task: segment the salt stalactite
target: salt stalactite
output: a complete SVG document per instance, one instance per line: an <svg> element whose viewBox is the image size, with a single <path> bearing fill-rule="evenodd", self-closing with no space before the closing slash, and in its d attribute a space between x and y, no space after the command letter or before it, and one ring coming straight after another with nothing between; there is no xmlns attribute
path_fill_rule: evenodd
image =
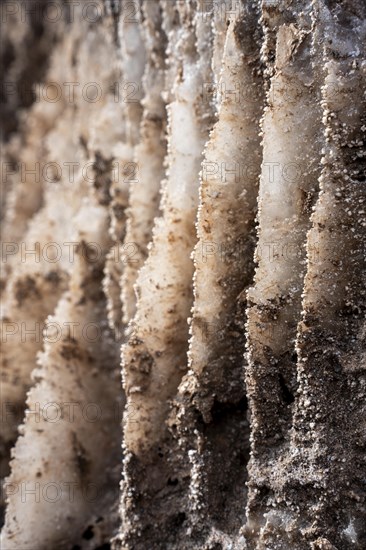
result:
<svg viewBox="0 0 366 550"><path fill-rule="evenodd" d="M245 519L245 498L246 464L249 453L249 434L244 379L244 372L246 288L251 284L254 272L255 223L259 177L262 157L261 153L259 125L262 114L264 98L260 58L261 35L258 10L249 2L243 2L240 11L232 14L226 37L220 78L217 83L221 100L217 122L210 136L202 166L202 177L197 227L199 240L195 250L194 302L189 355L189 371L180 387L182 438L186 437L193 460L193 467L202 472L198 479L192 474L191 499L200 494L199 511L200 521L196 520L196 529L202 532L216 529L231 534L238 532ZM189 416L194 418L191 426L188 421Z"/></svg>
<svg viewBox="0 0 366 550"><path fill-rule="evenodd" d="M124 138L119 144L114 147L114 158L119 168L117 176L112 177L111 193L112 197L111 210L111 234L115 243L110 252L106 266L106 276L103 284L108 300L109 320L112 327L119 333L124 329L121 316L124 306L121 296L121 292L126 300L133 291L133 287L123 290L121 287L122 283L121 279L126 259L131 252L131 248L128 243L123 244L126 234L126 223L130 189L138 177L138 167L134 160L135 148L139 141L142 110L141 102L143 95L142 79L145 67L145 51L143 39L142 20L142 7L144 3L139 0L128 1L124 0L120 5L116 19L117 33L117 45L121 70L121 79L116 84L117 97L123 108L121 124ZM125 321L128 322L128 314L124 313Z"/></svg>
<svg viewBox="0 0 366 550"><path fill-rule="evenodd" d="M283 14L283 9L281 0L262 0L262 14L261 21L263 28L263 41L261 50L261 54L264 65L263 69L265 78L264 83L266 91L268 93L271 82L271 78L274 76L275 70L277 33Z"/></svg>
<svg viewBox="0 0 366 550"><path fill-rule="evenodd" d="M115 491L119 478L118 457L120 453L119 435L119 361L118 346L114 341L108 328L101 284L105 252L109 243L105 241L108 234L106 209L85 200L75 220L78 244L69 288L58 305L54 316L48 319L45 331L45 348L39 360L39 367L34 374L36 384L28 394L26 419L13 453L12 472L4 488L9 497L5 525L2 535L2 547L9 549L30 549L67 548L83 539L83 534L88 531L95 545L106 543L112 535L110 509L117 495ZM94 249L88 245L97 242L104 253L96 255Z"/></svg>
<svg viewBox="0 0 366 550"><path fill-rule="evenodd" d="M2 129L1 138L5 143L21 130L23 114L38 100L38 92L33 88L43 81L48 68L50 55L61 38L64 31L64 17L52 18L52 14L48 12L47 0L28 0L27 6L9 2L3 2L1 6L2 39L0 57L2 72L4 79L1 91L2 109ZM54 0L53 9L60 11L62 7L62 0Z"/></svg>
<svg viewBox="0 0 366 550"><path fill-rule="evenodd" d="M223 56L226 37L227 25L230 19L230 7L233 11L234 17L239 15L238 11L242 10L242 0L239 2L223 0L213 3L208 3L204 0L200 0L199 3L203 12L206 9L213 11L213 21L212 21L214 36L212 57L213 87L214 97L217 106L220 75L222 67Z"/></svg>
<svg viewBox="0 0 366 550"><path fill-rule="evenodd" d="M8 160L4 159L5 173L5 182L10 182L10 188L7 200L7 206L5 215L3 236L4 242L13 243L15 248L26 232L29 221L32 217L42 207L44 185L51 176L44 169L45 150L44 141L48 132L53 128L57 119L63 112L65 105L63 101L52 103L43 99L34 104L23 127L23 137L22 142L18 139L9 144L6 149L9 155ZM52 86L48 78L41 86ZM58 55L53 55L55 60Z"/></svg>
<svg viewBox="0 0 366 550"><path fill-rule="evenodd" d="M143 7L146 0L133 0L132 2L123 0L121 6L121 11L119 23L120 27L121 58L124 81L123 88L127 91L124 101L126 117L126 126L127 140L133 147L138 143L140 136L140 127L143 108L141 104L143 93L142 79L145 67L146 56L143 38L142 22L144 17L143 12Z"/></svg>
<svg viewBox="0 0 366 550"><path fill-rule="evenodd" d="M174 99L174 86L177 76L177 72L180 61L179 57L174 55L180 35L177 31L177 27L179 24L179 13L177 9L177 4L172 2L169 0L160 0L160 4L162 11L162 27L167 39L166 57L165 60L166 66L164 83L165 81L165 88L163 92L163 98L166 104L171 103Z"/></svg>
<svg viewBox="0 0 366 550"><path fill-rule="evenodd" d="M345 550L366 548L364 467L365 435L365 150L366 12L364 0L257 0L111 0L57 4L63 14L53 27L31 9L20 23L24 6L56 8L49 0L1 3L5 10L20 10L5 26L4 80L26 85L59 83L62 90L60 101L25 96L7 86L2 161L10 162L1 205L5 239L2 395L2 468L7 475L12 444L11 472L2 490L9 501L1 546L6 549L126 549ZM30 172L23 186L21 167L32 168L36 162L53 164L34 186ZM122 351L124 390L120 385L120 340L127 342ZM91 99L93 81L102 96Z"/></svg>
<svg viewBox="0 0 366 550"><path fill-rule="evenodd" d="M116 225L121 216L125 220L123 209L117 208L114 201L118 189L124 187L126 200L129 181L128 164L124 161L125 157L129 158L131 151L129 145L127 155L122 153L126 148L126 127L121 82L122 78L121 65L115 34L115 22L113 17L104 17L104 36L107 46L107 51L110 58L107 62L111 69L109 84L104 91L106 98L105 106L98 111L96 120L91 124L90 139L88 145L89 154L94 160L94 186L101 203L109 206L111 221L109 232L114 242L122 242L117 237ZM108 319L111 328L115 329L116 337L120 337L121 324L120 279L121 274L119 246L114 244L109 253L105 265L105 276L103 280L103 289L107 298Z"/></svg>
<svg viewBox="0 0 366 550"><path fill-rule="evenodd" d="M162 96L164 88L166 36L162 29L162 16L160 3L144 2L143 7L143 35L147 60L143 81L144 97L141 103L144 109L140 132L140 143L136 146L134 161L136 168L136 175L130 186L129 205L125 239L122 254L123 271L122 282L122 299L125 323L133 317L135 312L135 301L134 286L138 272L147 257L147 247L150 241L154 220L159 212L161 182L165 174L164 161L166 153L166 107Z"/></svg>
<svg viewBox="0 0 366 550"><path fill-rule="evenodd" d="M4 87L5 91L5 108L2 139L9 138L1 147L2 162L1 199L5 202L3 214L2 239L4 243L9 243L2 258L3 264L1 275L1 292L9 279L16 250L27 229L30 219L42 207L44 183L50 176L45 169L45 138L65 108L64 97L57 101L49 102L47 95L55 92L54 85L67 54L64 49L67 41L59 39L66 24L62 21L43 27L45 43L34 35L35 29L30 32L26 24L21 24L22 16L15 5L15 23L7 15L6 6L1 14L7 23L6 28L10 28L8 50L20 52L8 66L4 63L5 79ZM31 61L20 54L25 43L29 43L35 60ZM28 80L32 71L32 83L37 76L41 77L45 64L51 65L42 81L33 84L34 90ZM31 101L33 100L26 117L18 114ZM6 118L9 114L11 120L8 137ZM48 53L45 52L47 41L56 44L52 47L47 46ZM3 37L2 49L7 50L6 42ZM37 26L39 17L34 17L33 25ZM13 124L16 124L18 132L14 133ZM32 62L38 64L38 69L33 67ZM41 73L39 67L43 67Z"/></svg>
<svg viewBox="0 0 366 550"><path fill-rule="evenodd" d="M110 48L101 26L91 27L75 12L75 25L71 25L70 32L52 56L51 67L45 82L76 82L83 87L91 82L97 82L103 94L98 102L91 102L75 92L65 101L53 103L44 101L38 123L48 114L53 126L43 138L39 160L41 172L47 166L47 179L42 182L44 207L31 218L27 232L16 248L17 253L12 262L13 270L7 286L2 315L2 395L5 411L1 419L1 446L3 451L2 476L6 475L9 449L17 437L17 428L23 418L26 393L31 385L31 373L35 366L36 355L42 346L42 332L47 316L53 313L58 301L65 290L72 268L72 257L76 243L73 239L74 227L70 221L79 210L88 187L89 172L84 171L89 161L92 165L87 148L91 130L90 115L104 109L107 95L106 91L113 72L107 61L110 57ZM98 46L99 62L104 62L104 69L89 59L90 45ZM30 139L36 139L39 134L37 125ZM55 123L54 115L62 109L62 116ZM73 62L78 57L79 63Z"/></svg>
<svg viewBox="0 0 366 550"><path fill-rule="evenodd" d="M196 239L194 225L197 210L199 173L203 150L208 134L210 120L202 116L202 83L213 80L210 74L211 54L210 22L207 17L195 16L194 2L176 5L178 12L174 30L170 31L169 38L176 42L176 51L171 51L172 61L178 68L173 90L173 99L168 108L168 175L163 190L162 217L156 219L148 258L137 279L138 296L137 312L132 324L130 338L123 350L123 375L129 415L125 422L124 439L125 452L122 506L122 547L144 548L144 536L148 536L151 545L162 539L173 540L176 535L171 529L171 524L180 525L184 518L179 498L180 488L174 477L174 463L180 462L186 468L184 457L170 455L170 439L166 424L170 401L174 396L187 364L188 319L192 302L192 282L193 266L191 255ZM201 48L205 37L205 51Z"/></svg>
<svg viewBox="0 0 366 550"><path fill-rule="evenodd" d="M255 258L258 263L253 287L248 290L248 365L246 377L251 419L251 457L249 466L247 530L250 548L256 547L259 530L273 529L271 511L280 497L281 473L280 464L288 443L296 389L296 362L295 339L301 312L301 296L305 271L305 250L306 234L310 226L311 207L316 199L320 172L320 152L323 142L321 128L321 113L319 89L311 58L311 3L294 2L287 9L280 3L271 3L271 7L263 8L276 22L275 31L276 41L274 53L270 49L271 39L263 50L268 68L272 72L262 124L263 140L263 154L261 180L259 189L258 240Z"/></svg>
<svg viewBox="0 0 366 550"><path fill-rule="evenodd" d="M321 162L320 193L312 218L312 226L307 239L307 272L304 285L302 318L297 339L299 389L294 418L290 454L284 469L283 501L273 516L282 517L282 528L277 530L276 540L282 549L296 543L296 548L331 549L365 548L366 542L366 524L364 475L365 423L365 311L366 300L364 278L366 264L365 249L366 238L365 149L366 118L365 22L366 12L363 2L328 8L328 3L315 3L316 39L322 36L324 51L323 66L326 74L322 91L323 118L325 143ZM270 547L274 535L266 537L265 541Z"/></svg>
<svg viewBox="0 0 366 550"><path fill-rule="evenodd" d="M17 436L17 427L23 418L25 395L31 383L30 374L35 365L36 354L42 347L42 326L47 316L53 312L58 300L66 287L69 270L69 249L67 245L71 240L69 220L78 209L80 196L63 172L63 178L59 182L48 168L47 179L42 181L42 192L44 205L28 222L28 229L23 236L15 230L13 239L10 232L10 222L14 223L24 215L24 209L19 206L24 200L24 193L32 194L33 180L31 174L24 183L16 181L13 195L9 199L9 208L14 207L5 223L6 241L4 262L10 262L9 277L3 302L1 326L2 336L2 363L1 374L2 398L6 412L1 419L1 444L3 460L8 461L8 451ZM30 124L28 144L21 156L20 178L22 171L36 169L33 177L37 179L37 169L41 174L45 166L58 166L57 171L62 170L65 161L81 161L74 154L77 144L72 131L70 110L64 109L64 102L50 103L43 101L32 109L33 128ZM52 82L64 81L69 82L75 80L71 69L73 50L82 30L72 29L67 41L61 42L52 55L49 77ZM67 137L62 147L58 144L55 157L48 151L54 136L60 133ZM7 473L7 466L2 462L2 476ZM55 118L63 111L63 117L55 125ZM43 136L41 146L36 141ZM39 164L39 168L35 167L35 159ZM60 203L64 205L63 210L59 208ZM48 132L43 132L46 125Z"/></svg>

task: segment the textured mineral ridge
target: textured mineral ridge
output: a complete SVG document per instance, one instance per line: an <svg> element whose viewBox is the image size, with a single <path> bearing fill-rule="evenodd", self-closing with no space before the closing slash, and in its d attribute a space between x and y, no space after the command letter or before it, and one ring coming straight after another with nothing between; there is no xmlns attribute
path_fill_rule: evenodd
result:
<svg viewBox="0 0 366 550"><path fill-rule="evenodd" d="M366 413L365 306L366 223L365 144L366 122L366 5L364 0L103 0L92 1L5 0L1 4L3 76L1 154L2 175L1 214L2 227L1 508L3 512L1 546L5 550L189 550L366 550Z"/></svg>

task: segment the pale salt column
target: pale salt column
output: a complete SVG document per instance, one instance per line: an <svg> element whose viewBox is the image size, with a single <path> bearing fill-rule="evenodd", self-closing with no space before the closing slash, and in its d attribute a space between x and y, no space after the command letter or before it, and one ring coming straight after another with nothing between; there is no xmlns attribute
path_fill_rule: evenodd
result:
<svg viewBox="0 0 366 550"><path fill-rule="evenodd" d="M122 254L123 271L122 280L122 299L124 314L124 322L128 322L135 314L135 298L134 287L138 272L147 257L147 247L150 241L154 220L159 212L161 182L165 174L164 161L166 153L166 107L162 95L164 89L165 69L165 58L167 43L165 34L162 29L162 17L160 4L147 1L143 5L143 14L144 20L142 26L147 61L142 82L144 93L144 97L141 103L144 110L140 130L140 141L135 148L134 161L136 167L135 176L130 186L129 203L127 214L126 234Z"/></svg>
<svg viewBox="0 0 366 550"><path fill-rule="evenodd" d="M19 249L20 244L25 236L32 217L41 209L44 198L44 192L47 181L52 181L52 169L47 168L49 160L45 143L49 132L53 130L58 118L65 110L67 106L67 95L59 82L67 82L71 80L70 62L71 48L80 35L80 30L73 27L67 39L63 37L55 46L50 55L49 68L42 82L37 82L34 86L35 100L26 117L19 117L19 131L11 137L9 142L2 145L2 166L1 191L2 199L6 197L6 207L2 224L2 240L4 244L2 248L1 292L6 288L13 266L19 257L16 253ZM23 95L32 91L23 88L21 82L17 83L19 67L22 57L19 52L16 65L5 78L9 80L9 85L18 84ZM65 32L66 25L62 20L52 32ZM57 101L49 101L48 93L53 100L55 93ZM19 9L18 17L20 21L22 17ZM46 35L50 39L50 29Z"/></svg>
<svg viewBox="0 0 366 550"><path fill-rule="evenodd" d="M129 246L124 244L129 196L131 187L138 178L138 167L134 161L135 148L140 138L140 127L143 108L141 102L143 95L142 79L145 68L145 49L143 40L142 17L143 0L122 1L116 16L117 42L116 47L118 51L121 74L120 80L116 82L116 100L122 105L122 118L119 122L123 133L123 140L114 146L114 157L117 170L113 173L111 189L112 200L110 209L111 215L111 223L110 232L115 243L108 257L105 270L106 276L103 285L108 299L109 321L111 326L120 334L124 327L122 316L124 307L121 295L132 294L131 300L133 301L133 287L129 288L126 292L122 289L122 275L130 250Z"/></svg>
<svg viewBox="0 0 366 550"><path fill-rule="evenodd" d="M5 243L10 238L13 243L18 242L25 231L30 217L40 208L42 201L42 167L38 177L35 176L37 161L42 163L44 154L42 140L63 107L63 101L50 102L45 100L48 94L59 94L53 85L49 86L50 64L55 67L55 54L60 51L59 43L65 44L64 37L66 25L64 16L53 20L39 17L42 2L37 1L25 16L25 5L4 3L1 8L2 35L1 39L2 95L2 113L1 146L2 168L0 205L0 214L3 221L2 232L2 239ZM25 176L20 166L26 163L29 171L33 171L33 175ZM7 281L9 264L2 269L1 279ZM53 3L55 8L61 11L61 2L58 0Z"/></svg>
<svg viewBox="0 0 366 550"><path fill-rule="evenodd" d="M321 129L321 112L317 75L312 66L311 46L311 2L295 2L285 9L281 2L263 2L263 14L276 23L275 44L270 29L266 30L266 43L262 50L269 74L273 74L267 94L267 106L262 120L263 143L262 173L259 190L258 239L255 260L258 264L253 285L248 292L248 366L246 376L247 391L250 405L251 453L249 468L247 522L248 543L250 548L256 547L258 532L266 521L266 514L275 505L281 480L280 460L288 445L296 388L296 365L295 338L301 311L301 296L305 271L305 251L306 233L310 226L311 209L317 195L321 148L323 144Z"/></svg>
<svg viewBox="0 0 366 550"><path fill-rule="evenodd" d="M124 437L125 453L122 507L122 547L133 547L140 539L138 534L149 528L149 544L159 540L173 540L178 534L170 532L169 521L181 522L181 502L178 496L180 489L175 487L173 461L180 461L178 456L169 458L169 436L166 424L169 408L169 400L174 397L187 364L188 319L192 302L192 285L193 265L191 254L196 241L194 222L197 210L199 174L203 148L207 139L210 121L199 107L203 82L210 80L211 48L210 21L205 17L195 17L195 2L177 3L177 12L168 36L176 45L175 51L171 51L171 62L177 67L173 91L173 99L168 108L168 175L163 190L162 217L156 219L149 256L139 274L137 281L138 294L136 315L132 323L130 339L123 349L123 376L127 399L127 411L134 413L126 418ZM171 6L166 6L171 16ZM203 37L206 45L203 51Z"/></svg>
<svg viewBox="0 0 366 550"><path fill-rule="evenodd" d="M123 104L119 95L118 86L120 79L120 69L117 54L111 60L114 67L106 103L98 114L96 119L91 126L91 133L89 147L89 153L94 159L93 169L94 173L94 186L96 195L101 203L109 207L110 217L109 233L114 242L117 238L115 222L120 219L120 214L125 219L123 210L116 209L114 198L117 186L124 186L127 190L130 178L128 171L132 173L134 169L130 162L123 160L125 155L120 153L126 150L125 144L126 138ZM122 310L120 296L121 291L120 286L121 266L120 247L120 240L118 245L114 244L107 256L104 269L105 273L103 280L103 289L107 299L108 320L111 328L115 330L116 337L121 337L122 319ZM109 45L109 50L113 51L116 46L112 41ZM127 146L128 158L132 151ZM108 37L113 37L110 27Z"/></svg>
<svg viewBox="0 0 366 550"><path fill-rule="evenodd" d="M231 13L217 86L220 100L218 119L206 147L201 176L200 199L197 227L199 239L195 249L194 299L189 354L189 371L180 387L180 399L181 437L186 439L192 462L191 501L196 513L194 522L196 531L216 529L232 534L238 532L245 519L246 465L249 453L249 434L244 379L245 325L246 288L251 284L254 272L255 221L259 180L262 156L259 125L264 105L264 93L260 62L261 33L259 23L259 10L248 2L242 2L238 11Z"/></svg>
<svg viewBox="0 0 366 550"><path fill-rule="evenodd" d="M200 0L200 5L202 10L212 10L213 14L212 24L213 28L213 43L212 62L213 82L214 86L213 91L215 94L216 106L219 107L219 90L221 73L224 50L227 36L227 23L230 19L238 17L243 8L243 4L242 0L238 2L234 0L221 0L218 2L207 2L204 0Z"/></svg>
<svg viewBox="0 0 366 550"><path fill-rule="evenodd" d="M92 161L87 150L92 126L89 121L97 119L97 113L102 111L108 97L106 91L113 76L113 67L106 62L110 59L110 45L106 39L102 22L90 28L76 9L70 32L55 51L47 80L58 83L63 92L64 101L60 103L60 109L66 102L62 115L44 137L42 145L43 155L40 170L47 166L47 178L42 182L44 207L31 218L27 232L19 246L19 251L13 262L13 271L8 283L6 298L3 303L2 324L2 397L6 413L1 417L1 443L7 461L10 448L17 436L17 427L23 417L26 392L32 384L31 373L35 366L36 355L42 345L42 330L47 316L53 313L59 299L67 287L68 278L73 268L73 256L76 244L72 237L74 233L73 220L89 187ZM99 101L88 101L82 92L89 83L97 83L102 93ZM52 103L44 105L43 114L53 116L56 108ZM61 86L65 82L76 82L80 85L72 92ZM99 55L98 62L90 56L90 49L97 47Z"/></svg>
<svg viewBox="0 0 366 550"><path fill-rule="evenodd" d="M39 366L33 376L36 383L28 395L26 417L20 436L14 449L10 475L5 484L5 493L9 496L4 529L2 533L2 547L9 549L32 549L67 548L83 540L83 534L89 528L92 532L94 544L101 545L108 542L112 531L110 509L116 496L114 489L118 485L119 469L115 470L120 452L119 435L119 362L118 345L114 342L108 329L104 300L101 285L104 258L108 243L106 209L85 200L75 220L76 238L79 242L69 288L58 305L54 316L48 319L44 333L45 348L39 359ZM107 515L94 525L93 518L104 516L103 509ZM88 243L99 243L99 253Z"/></svg>
<svg viewBox="0 0 366 550"><path fill-rule="evenodd" d="M19 251L13 262L12 275L9 280L2 306L1 330L2 334L1 375L2 399L7 412L1 419L1 438L8 457L8 450L16 438L18 425L23 418L25 395L31 384L31 373L35 365L36 354L42 347L42 330L46 317L53 312L61 295L66 288L70 267L69 255L72 250L72 241L69 221L79 208L81 191L66 181L48 184L44 192L45 206L30 221L28 232L19 244ZM66 159L77 162L73 153L69 150ZM70 119L64 114L63 124L70 127ZM70 135L69 146L77 148L77 143L73 142ZM57 128L62 131L62 123Z"/></svg>
<svg viewBox="0 0 366 550"><path fill-rule="evenodd" d="M364 492L365 404L365 315L366 229L365 158L366 108L365 24L366 12L364 2L355 2L350 5L329 7L324 3L317 3L314 16L316 44L324 44L323 68L326 74L322 91L323 120L325 144L323 151L319 198L316 204L307 241L307 269L302 304L303 310L297 340L299 386L289 458L284 465L284 500L268 520L278 525L278 517L287 518L275 539L286 549L296 541L296 549L349 548L362 549L366 544L366 515L363 502ZM274 538L267 534L260 548L270 546Z"/></svg>

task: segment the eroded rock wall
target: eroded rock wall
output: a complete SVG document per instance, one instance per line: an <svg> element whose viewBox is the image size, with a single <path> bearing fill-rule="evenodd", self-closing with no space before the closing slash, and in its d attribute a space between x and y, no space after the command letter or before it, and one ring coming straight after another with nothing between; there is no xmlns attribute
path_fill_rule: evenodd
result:
<svg viewBox="0 0 366 550"><path fill-rule="evenodd" d="M6 510L1 538L3 550L92 549L362 550L366 547L365 434L365 300L366 218L365 155L366 9L363 0L255 0L89 0L2 2L4 122L2 136L2 296L1 447L2 505Z"/></svg>

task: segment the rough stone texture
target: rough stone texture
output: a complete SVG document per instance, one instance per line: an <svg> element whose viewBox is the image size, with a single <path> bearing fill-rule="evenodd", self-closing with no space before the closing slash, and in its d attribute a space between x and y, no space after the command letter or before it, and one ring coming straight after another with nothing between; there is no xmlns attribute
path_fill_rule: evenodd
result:
<svg viewBox="0 0 366 550"><path fill-rule="evenodd" d="M365 181L366 7L363 0L100 0L92 2L33 0L26 2L2 1L3 128L1 136L3 244L2 248L1 505L6 508L0 546L5 550L191 549L214 550L362 550L366 548L365 430L366 192ZM102 91L95 101L81 91L92 82ZM56 102L43 92L56 84L63 90ZM72 98L65 83L77 83ZM30 173L38 161L41 175Z"/></svg>

